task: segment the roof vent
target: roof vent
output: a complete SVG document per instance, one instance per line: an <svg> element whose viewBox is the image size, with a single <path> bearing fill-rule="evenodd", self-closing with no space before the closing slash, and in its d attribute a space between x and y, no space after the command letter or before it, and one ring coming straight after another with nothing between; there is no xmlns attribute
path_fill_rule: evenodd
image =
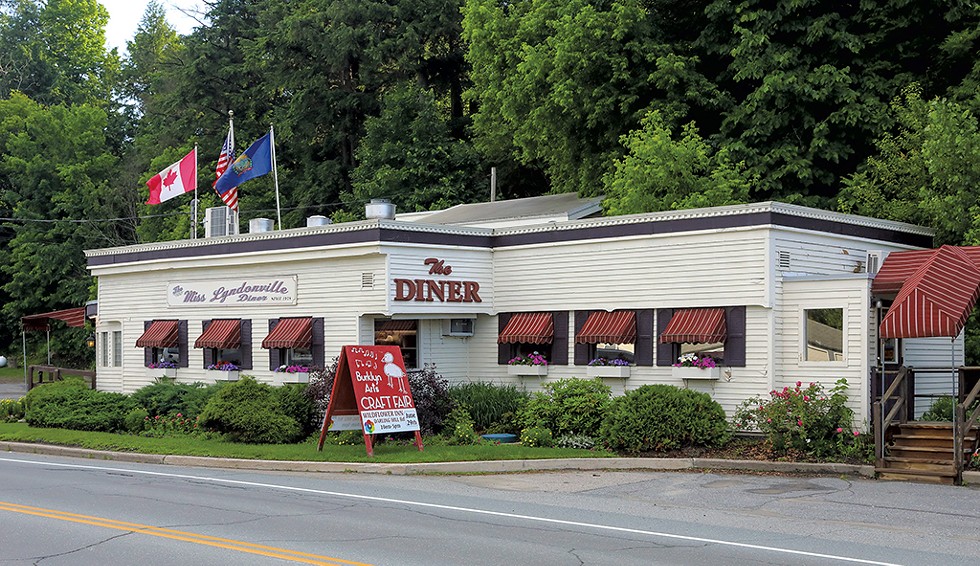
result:
<svg viewBox="0 0 980 566"><path fill-rule="evenodd" d="M309 227L323 226L328 225L332 223L331 219L330 219L325 216L321 215L314 215L306 218L306 226Z"/></svg>
<svg viewBox="0 0 980 566"><path fill-rule="evenodd" d="M365 215L367 219L386 219L391 220L395 218L395 212L396 206L388 199L372 199L365 207Z"/></svg>
<svg viewBox="0 0 980 566"><path fill-rule="evenodd" d="M777 268L784 271L791 269L791 256L790 251L780 250L777 255Z"/></svg>
<svg viewBox="0 0 980 566"><path fill-rule="evenodd" d="M273 220L266 218L255 218L249 220L249 233L271 232L273 229Z"/></svg>

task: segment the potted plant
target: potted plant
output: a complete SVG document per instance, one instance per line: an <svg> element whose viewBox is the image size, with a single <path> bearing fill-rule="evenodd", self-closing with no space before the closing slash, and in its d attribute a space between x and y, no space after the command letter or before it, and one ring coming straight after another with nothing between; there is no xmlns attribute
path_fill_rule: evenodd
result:
<svg viewBox="0 0 980 566"><path fill-rule="evenodd" d="M147 371L147 377L154 378L162 377L171 379L176 377L176 373L177 363L169 360L163 360L158 362L152 362L146 365Z"/></svg>
<svg viewBox="0 0 980 566"><path fill-rule="evenodd" d="M721 368L717 365L717 361L710 356L696 353L690 353L682 355L678 359L678 363L673 364L672 371L672 377L688 380L692 379L713 380L719 379L721 374Z"/></svg>
<svg viewBox="0 0 980 566"><path fill-rule="evenodd" d="M587 368L587 374L591 377L611 377L626 378L630 376L631 372L631 367L628 361L620 358L611 359L603 357L597 357L589 362Z"/></svg>
<svg viewBox="0 0 980 566"><path fill-rule="evenodd" d="M309 376L310 370L307 366L297 365L282 365L275 369L274 381L276 384L297 383L309 383Z"/></svg>
<svg viewBox="0 0 980 566"><path fill-rule="evenodd" d="M217 363L208 365L206 369L210 378L215 381L237 381L239 378L239 372L240 368L235 364L230 362L218 361Z"/></svg>
<svg viewBox="0 0 980 566"><path fill-rule="evenodd" d="M517 356L508 361L508 374L522 376L543 376L547 375L548 369L548 363L545 357L537 352L532 353L524 356Z"/></svg>

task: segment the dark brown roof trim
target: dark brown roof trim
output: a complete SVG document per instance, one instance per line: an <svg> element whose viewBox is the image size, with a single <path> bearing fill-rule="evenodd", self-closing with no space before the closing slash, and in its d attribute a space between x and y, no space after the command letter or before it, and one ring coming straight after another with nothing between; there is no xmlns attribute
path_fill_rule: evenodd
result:
<svg viewBox="0 0 980 566"><path fill-rule="evenodd" d="M297 235L293 237L231 241L196 246L149 250L88 257L89 267L155 260L180 259L199 257L374 242L380 243L407 243L431 245L453 245L483 248L490 248L636 236L768 225L775 225L870 239L926 248L932 247L932 237L923 235L767 211L751 213L616 224L554 230L532 230L522 233L498 235L468 235L379 227L352 231Z"/></svg>

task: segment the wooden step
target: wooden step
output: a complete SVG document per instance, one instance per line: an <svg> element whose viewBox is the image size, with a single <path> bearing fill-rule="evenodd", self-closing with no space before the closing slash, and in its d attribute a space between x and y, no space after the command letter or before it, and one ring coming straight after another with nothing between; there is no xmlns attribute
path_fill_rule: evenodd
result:
<svg viewBox="0 0 980 566"><path fill-rule="evenodd" d="M953 441L951 436L938 437L936 436L913 433L914 434L896 434L893 438L894 444L899 446L922 447L945 448L952 451Z"/></svg>
<svg viewBox="0 0 980 566"><path fill-rule="evenodd" d="M884 470L918 470L953 473L953 465L952 461L946 460L930 460L914 459L888 456L884 458Z"/></svg>
<svg viewBox="0 0 980 566"><path fill-rule="evenodd" d="M923 471L892 469L878 469L877 472L878 479L888 481L906 481L924 483L929 483L950 485L954 485L955 476L951 473L939 473Z"/></svg>
<svg viewBox="0 0 980 566"><path fill-rule="evenodd" d="M940 448L893 445L887 449L887 454L892 457L923 460L940 460L952 463L953 457L953 451L949 448Z"/></svg>

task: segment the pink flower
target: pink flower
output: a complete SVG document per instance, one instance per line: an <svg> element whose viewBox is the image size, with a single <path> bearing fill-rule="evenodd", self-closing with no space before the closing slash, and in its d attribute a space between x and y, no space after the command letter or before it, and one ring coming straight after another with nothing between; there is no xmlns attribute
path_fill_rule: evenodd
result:
<svg viewBox="0 0 980 566"><path fill-rule="evenodd" d="M855 430L854 432L853 430L853 435L856 437L860 435L859 431Z"/></svg>
<svg viewBox="0 0 980 566"><path fill-rule="evenodd" d="M803 423L801 419L800 420L799 418L797 422L798 426L803 426Z"/></svg>
<svg viewBox="0 0 980 566"><path fill-rule="evenodd" d="M796 384L797 387L799 387L803 384L802 383L801 381L797 381Z"/></svg>
<svg viewBox="0 0 980 566"><path fill-rule="evenodd" d="M805 400L803 401L809 401L809 396L804 395L803 399Z"/></svg>
<svg viewBox="0 0 980 566"><path fill-rule="evenodd" d="M842 433L843 429L840 427L839 426L836 430L837 433Z"/></svg>

